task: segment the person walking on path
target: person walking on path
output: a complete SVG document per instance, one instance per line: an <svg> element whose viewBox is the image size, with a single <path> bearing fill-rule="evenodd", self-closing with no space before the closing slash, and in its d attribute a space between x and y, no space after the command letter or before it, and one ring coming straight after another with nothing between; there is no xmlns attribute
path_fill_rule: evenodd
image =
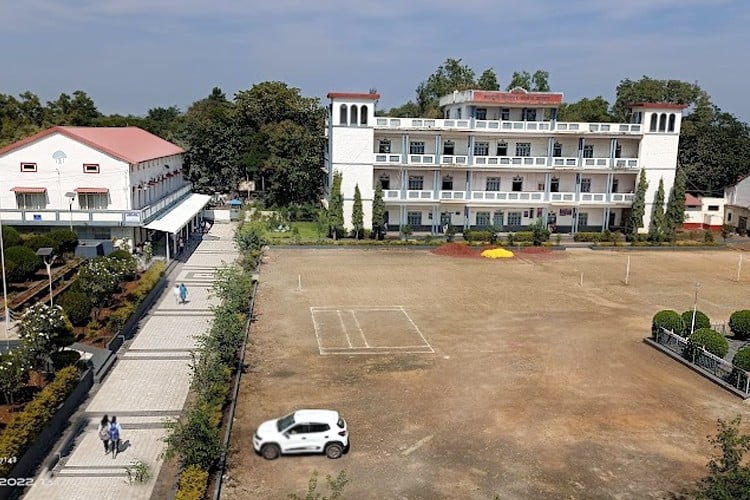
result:
<svg viewBox="0 0 750 500"><path fill-rule="evenodd" d="M105 450L105 455L109 453L109 420L106 414L102 417L99 428L98 436L102 442Z"/></svg>
<svg viewBox="0 0 750 500"><path fill-rule="evenodd" d="M175 284L172 291L175 298L176 303L180 303L181 295L181 289L179 285Z"/></svg>
<svg viewBox="0 0 750 500"><path fill-rule="evenodd" d="M113 459L116 458L118 452L120 447L120 435L122 429L120 425L117 421L116 416L113 416L110 422L108 430L109 435L109 439L113 457Z"/></svg>
<svg viewBox="0 0 750 500"><path fill-rule="evenodd" d="M187 288L183 282L179 287L179 296L181 303L185 304L187 296L188 292Z"/></svg>

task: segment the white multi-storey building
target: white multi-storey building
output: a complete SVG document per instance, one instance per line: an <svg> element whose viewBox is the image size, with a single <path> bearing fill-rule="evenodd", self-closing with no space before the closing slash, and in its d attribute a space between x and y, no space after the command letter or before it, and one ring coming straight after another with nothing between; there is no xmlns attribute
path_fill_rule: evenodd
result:
<svg viewBox="0 0 750 500"><path fill-rule="evenodd" d="M641 169L645 171L648 184L643 231L647 230L654 196L662 178L667 197L674 181L683 105L642 103L631 105L631 120L627 123L582 123L557 121L557 110L563 99L563 93L531 92L518 88L508 92L468 90L441 97L442 119L377 117L375 109L379 94L329 92L326 164L330 184L334 171L341 172L345 224L350 229L355 184L362 194L366 228L370 226L373 194L377 182L381 182L386 206L386 221L392 230L406 224L416 231L441 232L449 224L463 228L478 228L496 225L507 231L517 231L540 219L558 232L618 230L628 220Z"/></svg>
<svg viewBox="0 0 750 500"><path fill-rule="evenodd" d="M196 218L210 197L193 193L183 174L183 149L138 127L78 127L56 126L0 149L0 218L3 223L25 230L36 231L59 227L70 227L83 240L101 240L120 239L130 242L131 248L147 239L159 239L165 232L172 245L181 236L187 237L189 224L197 222Z"/></svg>

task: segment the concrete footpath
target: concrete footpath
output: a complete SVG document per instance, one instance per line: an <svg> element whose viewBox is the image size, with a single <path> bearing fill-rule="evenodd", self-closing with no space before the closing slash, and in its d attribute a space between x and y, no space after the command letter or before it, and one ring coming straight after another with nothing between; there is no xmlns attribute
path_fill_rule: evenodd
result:
<svg viewBox="0 0 750 500"><path fill-rule="evenodd" d="M150 498L163 461L160 456L164 449L165 419L173 419L179 416L185 404L190 384L190 351L196 347L195 336L206 331L212 318L210 307L216 300L209 297L214 271L225 263L233 262L238 255L233 239L234 224L215 224L186 260L174 268L169 277L169 284L161 296L141 322L137 335L118 351L116 363L102 383L94 387L89 397L82 405L87 424L76 437L71 451L65 455L50 473L42 471L23 498L46 500L102 499L145 500ZM98 424L103 414L115 415L122 426L122 445L120 454L114 459L111 454L107 455L97 435ZM125 469L133 460L141 460L150 466L152 478L147 484L128 484ZM186 304L178 304L171 291L175 283L184 283L189 290Z"/></svg>

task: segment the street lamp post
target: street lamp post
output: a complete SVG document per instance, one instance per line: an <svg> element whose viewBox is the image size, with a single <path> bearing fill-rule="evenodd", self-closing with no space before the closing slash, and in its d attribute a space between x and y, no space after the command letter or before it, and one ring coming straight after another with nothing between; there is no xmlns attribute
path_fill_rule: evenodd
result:
<svg viewBox="0 0 750 500"><path fill-rule="evenodd" d="M691 326L691 331L690 329L691 335L694 333L696 317L697 309L698 291L701 285L699 282L694 282L694 300L692 317Z"/></svg>
<svg viewBox="0 0 750 500"><path fill-rule="evenodd" d="M70 192L66 192L65 195L68 198L69 202L69 215L70 231L73 232L72 215L72 205L75 199L77 193L72 191Z"/></svg>
<svg viewBox="0 0 750 500"><path fill-rule="evenodd" d="M37 250L36 254L42 257L44 261L48 274L49 279L50 307L54 306L53 305L53 291L51 270L51 266L55 258L54 249L49 247L42 247Z"/></svg>

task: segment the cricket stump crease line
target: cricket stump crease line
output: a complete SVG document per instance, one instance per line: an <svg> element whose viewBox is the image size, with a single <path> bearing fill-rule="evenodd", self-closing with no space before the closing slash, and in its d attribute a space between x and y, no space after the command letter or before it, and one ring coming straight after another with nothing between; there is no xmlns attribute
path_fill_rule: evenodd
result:
<svg viewBox="0 0 750 500"><path fill-rule="evenodd" d="M399 306L311 306L310 309L314 311L323 311L350 310L377 311L397 311L401 310Z"/></svg>
<svg viewBox="0 0 750 500"><path fill-rule="evenodd" d="M430 351L434 353L434 350L430 344L426 339L420 330L405 310L403 306L399 306L399 307L408 320L415 329L428 348L430 349Z"/></svg>
<svg viewBox="0 0 750 500"><path fill-rule="evenodd" d="M356 310L349 310L352 316L354 322L360 334L365 345L365 347L369 348L370 347L368 342L367 341L363 331L354 311Z"/></svg>
<svg viewBox="0 0 750 500"><path fill-rule="evenodd" d="M342 330L346 338L349 348L353 348L348 332L343 320L342 311L339 309L336 310L339 319Z"/></svg>
<svg viewBox="0 0 750 500"><path fill-rule="evenodd" d="M314 309L313 311L311 307L311 314L314 327L314 331L316 339L319 349L319 354L323 355L323 350L319 335L319 330L317 322L315 318L315 314Z"/></svg>

